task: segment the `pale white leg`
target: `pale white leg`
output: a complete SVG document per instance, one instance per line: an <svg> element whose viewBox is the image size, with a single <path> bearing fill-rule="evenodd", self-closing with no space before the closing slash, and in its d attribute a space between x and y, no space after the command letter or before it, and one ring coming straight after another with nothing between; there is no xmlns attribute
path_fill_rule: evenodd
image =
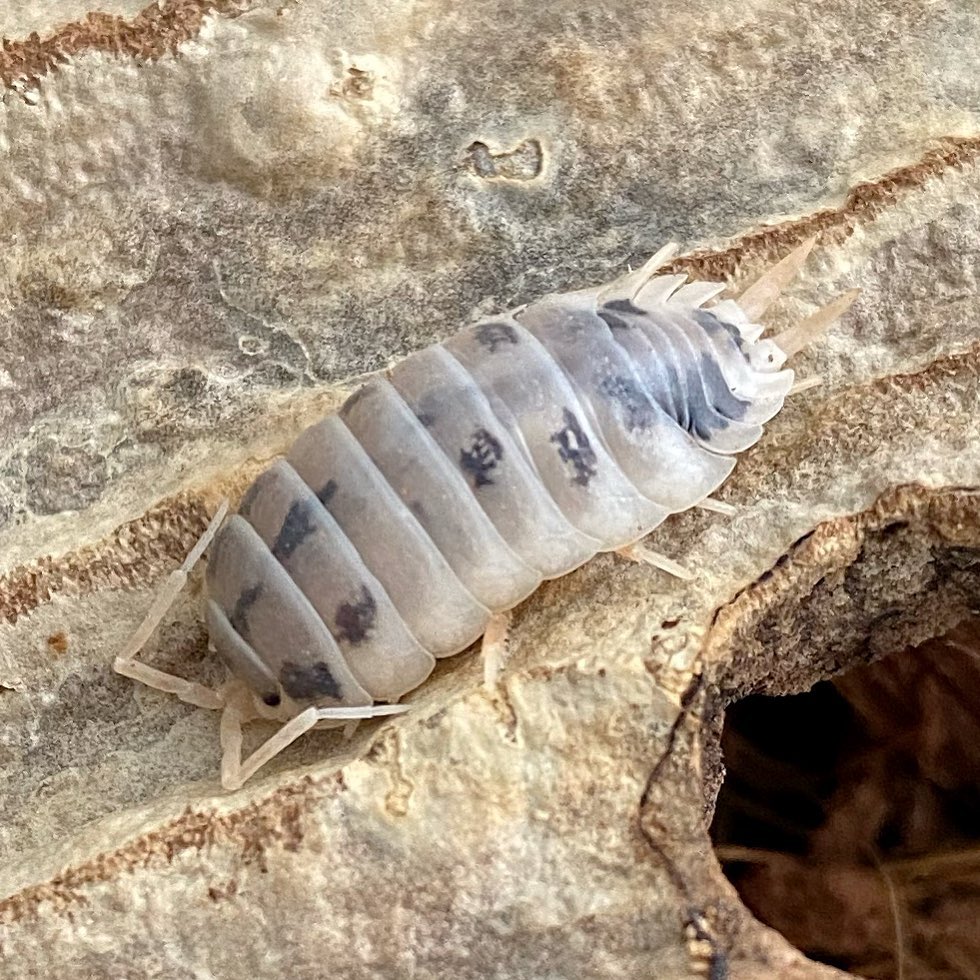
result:
<svg viewBox="0 0 980 980"><path fill-rule="evenodd" d="M696 575L683 566L664 555L651 549L640 543L635 543L616 550L616 554L625 559L633 562L647 564L660 569L675 577L687 581L693 580Z"/></svg>
<svg viewBox="0 0 980 980"><path fill-rule="evenodd" d="M229 790L239 789L244 781L241 777L242 725L248 717L243 710L243 698L232 698L225 704L220 721L220 742L222 750L221 773L221 784L224 789Z"/></svg>
<svg viewBox="0 0 980 980"><path fill-rule="evenodd" d="M694 506L701 509L720 514L724 516L731 517L735 516L739 511L735 506L711 497L707 497Z"/></svg>
<svg viewBox="0 0 980 980"><path fill-rule="evenodd" d="M221 723L222 761L222 786L228 790L238 789L260 768L281 752L295 740L315 726L318 720L316 707L308 708L286 723L243 762L241 758L242 736L241 732L242 718L238 708L228 705L222 715Z"/></svg>
<svg viewBox="0 0 980 980"><path fill-rule="evenodd" d="M821 308L795 326L774 337L773 341L788 357L803 349L826 332L844 313L855 302L861 291L858 287L845 292L826 306Z"/></svg>
<svg viewBox="0 0 980 980"><path fill-rule="evenodd" d="M600 291L597 297L600 303L610 299L626 297L632 299L663 265L672 260L679 251L679 245L675 243L667 243L638 269L628 273L609 284L606 288Z"/></svg>
<svg viewBox="0 0 980 980"><path fill-rule="evenodd" d="M818 387L824 383L824 379L819 375L815 375L797 382L793 384L788 393L790 396Z"/></svg>
<svg viewBox="0 0 980 980"><path fill-rule="evenodd" d="M242 724L253 717L244 710L242 700L233 697L225 706L221 719L220 731L222 751L221 778L223 789L237 790L263 766L322 720L362 719L403 713L408 710L408 705L372 705L342 708L323 708L309 707L287 722L243 762L241 758L242 744Z"/></svg>
<svg viewBox="0 0 980 980"><path fill-rule="evenodd" d="M217 710L223 706L222 699L216 691L205 686L153 668L134 660L123 661L117 658L113 668L116 672L139 682L153 689L174 695L181 701L206 709Z"/></svg>
<svg viewBox="0 0 980 980"><path fill-rule="evenodd" d="M636 293L652 278L659 269L676 257L680 250L679 243L669 242L664 245L634 273L630 273L629 277L634 285L632 296L635 297Z"/></svg>
<svg viewBox="0 0 980 980"><path fill-rule="evenodd" d="M724 291L727 287L725 283L721 283L702 281L704 282L694 282L681 286L670 298L671 304L686 305L701 307L708 301Z"/></svg>
<svg viewBox="0 0 980 980"><path fill-rule="evenodd" d="M816 242L818 236L813 236L770 268L754 283L747 288L738 298L738 304L752 322L758 322L759 317L777 300L783 291L801 270L809 254Z"/></svg>
<svg viewBox="0 0 980 980"><path fill-rule="evenodd" d="M176 695L179 699L204 708L215 709L222 707L224 700L218 692L198 684L148 666L137 661L136 657L187 582L188 575L214 537L228 509L227 501L223 501L203 534L186 558L179 569L169 575L162 589L153 602L143 621L114 661L114 670L157 690Z"/></svg>
<svg viewBox="0 0 980 980"><path fill-rule="evenodd" d="M484 686L491 691L495 688L500 675L506 662L508 653L508 636L512 618L510 611L493 614L488 624L482 640L481 649L484 671Z"/></svg>

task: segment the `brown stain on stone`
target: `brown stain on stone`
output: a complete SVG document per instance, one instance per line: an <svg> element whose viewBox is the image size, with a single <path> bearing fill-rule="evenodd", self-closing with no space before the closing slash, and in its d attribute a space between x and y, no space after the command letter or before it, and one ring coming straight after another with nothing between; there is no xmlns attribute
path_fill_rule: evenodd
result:
<svg viewBox="0 0 980 980"><path fill-rule="evenodd" d="M140 588L166 567L181 562L208 524L209 509L204 500L192 494L180 494L153 507L140 517L123 525L98 544L76 550L58 558L46 556L0 576L0 622L12 623L58 594L87 594L103 588ZM60 649L51 638L48 642L54 650Z"/></svg>
<svg viewBox="0 0 980 980"><path fill-rule="evenodd" d="M179 817L113 851L100 854L94 858L64 870L46 882L28 887L0 901L0 926L37 918L42 906L50 906L56 914L70 915L73 907L85 904L84 888L141 869L156 868L171 864L182 854L189 851L201 851L214 846L232 844L238 848L244 865L255 865L263 872L267 869L266 854L273 846L288 852L297 852L304 837L303 818L315 801L321 799L325 792L339 792L343 789L332 776L316 782L307 777L280 788L264 798L231 813L221 814L214 810L198 811L189 808ZM220 896L211 896L216 900L234 895L225 888Z"/></svg>
<svg viewBox="0 0 980 980"><path fill-rule="evenodd" d="M48 636L46 641L49 649L54 653L59 655L67 652L69 645L67 636L64 631L59 631Z"/></svg>
<svg viewBox="0 0 980 980"><path fill-rule="evenodd" d="M0 623L13 623L59 594L75 596L90 594L103 589L142 589L162 574L175 570L199 539L222 500L229 500L232 511L258 474L277 456L259 455L230 470L205 488L184 491L159 501L139 517L122 525L97 543L55 557L45 556L16 567L0 576Z"/></svg>
<svg viewBox="0 0 980 980"><path fill-rule="evenodd" d="M663 268L662 273L688 273L692 278L725 282L735 277L744 263L779 258L815 234L823 245L843 243L852 233L856 225L873 221L879 213L898 204L908 194L922 188L929 180L941 177L950 169L960 169L977 161L980 156L980 137L944 137L938 139L919 159L891 170L874 180L859 183L852 187L840 206L815 211L801 218L766 227L741 236L727 249L699 251L677 258Z"/></svg>
<svg viewBox="0 0 980 980"><path fill-rule="evenodd" d="M149 3L131 21L116 15L92 11L80 20L61 26L49 36L42 38L35 32L22 41L4 37L0 43L0 85L8 89L37 90L41 78L53 72L73 56L89 51L96 51L150 62L177 51L179 45L197 36L206 17L211 14L233 16L243 9L240 0L165 0L161 3Z"/></svg>
<svg viewBox="0 0 980 980"><path fill-rule="evenodd" d="M215 884L208 887L207 892L208 897L211 901L216 903L234 898L238 892L238 884L236 880L232 879L224 884Z"/></svg>

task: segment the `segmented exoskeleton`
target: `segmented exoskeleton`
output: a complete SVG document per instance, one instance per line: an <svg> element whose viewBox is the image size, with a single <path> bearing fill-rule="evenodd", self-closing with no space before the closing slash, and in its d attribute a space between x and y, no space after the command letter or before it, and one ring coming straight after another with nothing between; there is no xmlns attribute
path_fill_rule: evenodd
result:
<svg viewBox="0 0 980 980"><path fill-rule="evenodd" d="M259 476L215 537L207 569L207 622L212 645L252 694L248 700L165 676L133 660L151 628L153 611L116 668L202 705L224 708L225 785L236 785L309 726L403 710L394 702L424 682L438 658L459 653L490 628L499 644L499 617L547 580L567 573L599 552L626 550L672 514L703 502L732 472L734 455L755 443L794 385L793 371L783 368L786 357L838 316L854 297L849 294L775 341L764 339L755 319L802 263L812 241L780 263L740 298L705 306L724 286L652 273L673 251L663 250L642 269L601 288L558 294L462 330L446 341L415 354L357 390L338 412L304 431L287 454ZM288 723L259 753L240 766L240 723L258 714Z"/></svg>

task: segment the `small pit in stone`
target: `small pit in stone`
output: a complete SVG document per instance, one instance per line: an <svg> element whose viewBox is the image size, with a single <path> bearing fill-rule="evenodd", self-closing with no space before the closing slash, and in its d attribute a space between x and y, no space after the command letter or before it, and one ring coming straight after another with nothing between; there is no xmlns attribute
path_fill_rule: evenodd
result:
<svg viewBox="0 0 980 980"><path fill-rule="evenodd" d="M980 975L980 618L975 614L944 636L847 671L800 694L782 696L750 695L728 707L721 744L727 771L717 801L710 833L725 873L755 917L774 928L808 956L859 976L900 980L969 980Z"/></svg>

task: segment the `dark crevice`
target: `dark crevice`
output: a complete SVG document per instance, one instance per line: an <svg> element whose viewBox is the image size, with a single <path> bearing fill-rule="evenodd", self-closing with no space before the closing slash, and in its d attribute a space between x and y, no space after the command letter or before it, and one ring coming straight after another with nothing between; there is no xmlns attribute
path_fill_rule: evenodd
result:
<svg viewBox="0 0 980 980"><path fill-rule="evenodd" d="M728 707L721 743L726 773L715 807L710 834L725 872L752 913L814 959L861 976L910 980L963 980L965 964L980 964L980 752L980 615L970 615L945 635L848 670L801 693L780 696L752 693ZM904 614L898 608L870 617L872 632ZM924 590L939 605L949 596L932 581ZM844 590L861 577L844 575Z"/></svg>

